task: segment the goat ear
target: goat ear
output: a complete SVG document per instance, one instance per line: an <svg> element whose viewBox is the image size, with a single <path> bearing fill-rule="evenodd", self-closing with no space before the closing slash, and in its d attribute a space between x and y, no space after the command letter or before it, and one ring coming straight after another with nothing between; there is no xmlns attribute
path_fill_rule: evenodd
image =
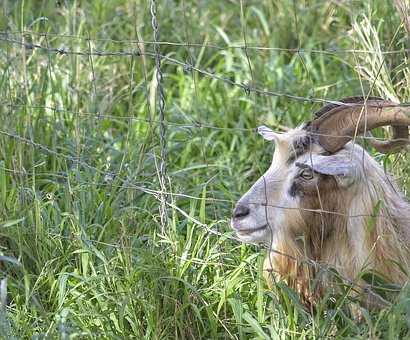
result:
<svg viewBox="0 0 410 340"><path fill-rule="evenodd" d="M278 134L269 128L265 126L260 126L257 128L257 132L266 140L271 141L278 141Z"/></svg>
<svg viewBox="0 0 410 340"><path fill-rule="evenodd" d="M348 154L336 154L334 155L325 156L321 155L314 155L301 165L302 166L311 168L315 172L324 175L332 176L337 180L338 184L344 187L347 187L353 184L355 180L357 175L356 170Z"/></svg>

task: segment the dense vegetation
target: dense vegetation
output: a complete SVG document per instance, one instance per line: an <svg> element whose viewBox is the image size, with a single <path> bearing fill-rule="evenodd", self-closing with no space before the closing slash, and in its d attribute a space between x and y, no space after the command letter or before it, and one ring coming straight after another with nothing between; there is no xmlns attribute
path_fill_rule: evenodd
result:
<svg viewBox="0 0 410 340"><path fill-rule="evenodd" d="M253 129L262 123L278 129L298 125L322 105L313 98L332 99L368 93L406 102L410 97L410 78L407 60L408 37L395 7L388 1L187 1L158 1L158 24L161 43L166 128L167 219L165 227L161 227L158 171L161 161L160 115L156 99L158 90L149 1L94 0L90 1L3 0L0 12L0 266L0 334L5 338L59 338L214 339L288 338L297 339L330 337L363 338L409 338L410 293L405 289L395 298L392 308L376 312L363 309L360 323L351 315L346 294L325 297L313 315L302 308L294 292L281 282L269 291L262 278L263 249L230 240L229 215L236 200L269 165L273 147L258 138ZM410 177L406 155L382 157L373 153L397 177L405 191Z"/></svg>

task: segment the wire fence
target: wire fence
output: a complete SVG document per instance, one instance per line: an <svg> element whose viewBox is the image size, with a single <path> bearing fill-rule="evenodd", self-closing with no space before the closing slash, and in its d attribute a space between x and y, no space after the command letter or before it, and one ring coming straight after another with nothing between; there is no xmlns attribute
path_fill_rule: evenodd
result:
<svg viewBox="0 0 410 340"><path fill-rule="evenodd" d="M331 104L345 106L358 106L361 104L349 103L345 103L335 100L321 98L296 96L291 94L257 88L251 85L233 81L221 75L216 74L211 71L198 68L191 64L173 58L168 56L159 54L159 52L142 52L138 50L130 51L84 51L76 50L74 51L64 47L58 48L52 48L33 43L28 43L14 39L8 38L7 34L1 33L3 35L0 40L6 42L21 46L29 50L36 49L49 53L53 53L59 55L74 55L86 57L119 57L123 56L128 57L135 57L146 56L151 58L155 58L159 57L161 60L171 64L183 67L184 71L189 72L191 69L199 74L240 88L246 93L254 92L256 95L267 96L282 97L288 99L312 103ZM382 53L394 54L399 52L402 53L407 51L401 50L399 51L387 51ZM410 106L410 103L397 103L396 106L403 107ZM349 52L345 51L345 53L354 53L358 52L353 50ZM371 51L367 51L367 53L372 53ZM171 43L168 44L175 46Z"/></svg>
<svg viewBox="0 0 410 340"><path fill-rule="evenodd" d="M201 197L173 190L172 172L167 166L169 158L175 156L167 140L169 133L168 128L173 127L191 130L193 135L198 131L199 138L204 138L205 130L211 130L228 132L233 134L246 132L250 134L256 134L256 128L218 126L187 116L184 122L167 119L169 109L166 105L167 91L173 90L166 87L164 80L164 66L175 66L181 68L186 76L191 78L194 84L196 75L242 90L248 97L252 95L281 98L306 104L330 104L349 107L362 105L357 103L346 103L334 98L321 98L314 96L303 96L277 91L266 86L257 86L253 78L248 83L235 81L232 77L217 73L209 68L205 69L195 64L192 58L187 61L181 60L169 53L162 52L162 48L189 48L220 51L236 49L243 50L248 61L249 71L253 75L249 51L256 53L273 52L292 54L314 54L327 56L366 55L380 54L384 56L401 55L408 53L410 49L403 48L382 50L329 48L325 49L287 48L248 45L246 41L246 27L242 26L244 34L244 43L220 45L210 43L183 42L161 40L162 36L167 37L161 30L161 22L157 16L157 4L155 0L150 1L150 20L152 28L152 41L130 39L124 40L93 38L74 35L27 30L21 31L0 31L0 44L6 46L1 54L7 55L11 51L17 54L42 53L47 57L52 56L62 58L73 56L87 58L90 69L90 101L95 102L100 90L96 85L95 59L102 58L128 59L149 58L154 62L153 71L156 90L155 107L151 107L152 101L147 92L144 99L147 103L146 110L158 110L157 119L149 112L145 118L132 115L117 115L102 112L98 109L86 111L59 104L44 105L44 101L40 99L36 102L22 98L0 98L0 105L11 113L15 110L38 111L67 114L76 119L85 118L100 121L104 120L147 123L153 131L158 127L159 145L159 154L154 156L158 187L154 190L152 186L135 183L132 176L125 176L121 168L116 172L103 170L99 167L91 164L81 152L77 154L65 153L63 148L53 147L37 142L29 133L20 133L16 131L0 130L0 134L18 143L27 145L42 153L62 159L99 174L103 180L99 182L78 182L86 184L106 185L123 189L134 190L153 197L158 201L161 232L166 233L171 210L176 212L208 233L228 240L241 241L231 233L225 231L230 216L219 217L212 225L200 221L179 206L177 199L205 201L211 205L222 203L233 206L235 202L231 199L215 197ZM375 218L391 220L391 216L385 212L360 213L350 214L342 209L333 211L321 208L297 207L269 203L267 196L263 206L287 211L297 211L323 215L334 215L348 219ZM329 264L310 257L298 258L291 254L286 254L277 249L272 248L272 241L268 246L268 251L315 268L323 268L334 274L333 270L329 269ZM125 246L91 239L81 240L106 247L121 248ZM108 42L120 47L114 50L94 48L95 44ZM4 167L5 171L18 175L30 176L29 172L23 169L11 169ZM53 46L52 38L67 40L67 44ZM363 287L359 282L337 274L354 286ZM285 133L291 127L277 124L281 133ZM82 49L77 46L77 41L85 42L88 48ZM50 82L53 78L52 72L53 62L49 62L47 66L50 70ZM374 137L363 135L356 138L373 141ZM391 104L401 108L410 106L410 103ZM143 86L148 87L147 73L145 69ZM76 239L53 233L49 234L53 237L64 237L68 239ZM68 174L54 174L64 179L68 179ZM375 138L385 142L391 138ZM223 232L214 226L223 225ZM249 202L249 204L260 205L260 202ZM206 159L205 151L201 149L204 159ZM337 138L351 137L341 135ZM329 136L317 133L318 136ZM13 58L9 56L7 62ZM410 220L408 215L406 223ZM146 50L147 45L151 50Z"/></svg>

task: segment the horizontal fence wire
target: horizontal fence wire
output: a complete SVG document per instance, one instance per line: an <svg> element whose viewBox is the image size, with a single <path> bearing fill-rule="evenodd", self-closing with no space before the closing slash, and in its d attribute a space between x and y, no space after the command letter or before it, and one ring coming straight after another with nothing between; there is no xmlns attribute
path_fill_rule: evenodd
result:
<svg viewBox="0 0 410 340"><path fill-rule="evenodd" d="M164 64L182 67L185 73L194 72L200 75L241 89L247 94L276 97L308 103L330 104L351 107L363 105L355 103L345 103L337 100L321 98L310 96L300 96L257 87L251 84L237 82L221 74L216 73L209 69L202 69L196 66L191 62L182 61L168 55L160 53L160 47L193 48L221 50L238 49L260 52L267 51L300 54L306 53L327 55L331 56L351 54L372 54L391 55L409 53L410 49L387 50L340 49L336 48L320 49L286 48L263 46L255 46L247 44L232 44L220 45L209 43L161 41L156 34L154 41L144 41L132 39L124 40L119 40L104 38L93 38L82 36L49 32L26 31L0 31L0 43L16 48L38 51L63 57L71 55L90 58L111 57L116 58L147 57L156 62L157 82L159 86L162 81L161 69ZM203 228L207 234L218 236L222 240L241 241L230 232L221 232L214 227L228 224L226 219L217 221L211 225L201 222L179 207L176 200L181 199L204 201L210 204L221 203L233 205L232 200L213 197L200 197L181 192L166 189L166 176L172 177L172 172L165 171L166 154L161 154L161 188L157 190L143 185L133 184L131 179L121 177L122 173L117 173L103 170L91 165L80 156L75 156L51 149L47 146L13 132L0 130L0 135L30 146L42 152L68 161L100 174L102 178L107 179L99 182L79 181L80 185L112 186L120 189L135 190L154 197L161 204L166 204L169 209L176 211L197 226ZM71 114L76 118L81 118L136 121L159 125L164 124L161 128L161 138L165 139L165 128L172 126L179 128L194 129L206 129L236 132L256 133L256 129L218 126L192 120L188 122L178 122L166 120L165 93L160 93L163 111L159 120L132 116L122 116L112 115L96 112L87 112L67 109L56 106L49 106L14 102L10 100L2 101L0 105L11 109L48 110L55 112ZM33 36L40 38L55 38L75 40L81 40L87 42L108 42L120 45L146 45L152 47L153 51L143 51L138 48L125 48L121 50L71 49L63 44L58 47L52 47L49 40L46 46L37 42L29 42L24 39ZM382 214L359 214L351 215L335 211L266 204L264 206L287 210L296 210L318 214L328 214L335 215L349 219L360 218L391 218ZM108 243L88 238L84 235L65 236L51 232L49 236L74 241L78 241L115 249L134 248L119 243ZM40 173L10 169L3 167L5 171L28 177L32 175L56 176L68 180L69 176L63 173L56 174ZM306 257L302 262L307 265L326 270L334 274L327 264ZM284 253L269 246L269 251L288 258L296 262L301 261L290 254ZM364 288L358 283L339 274L338 277L355 287ZM386 141L391 139L365 136L357 136L357 139ZM409 107L410 103L397 103L389 106L398 107ZM130 242L134 241L132 236L124 236ZM282 131L286 131L287 127L279 126ZM162 151L167 143L162 141ZM315 135L330 136L325 134L311 133ZM343 138L351 136L338 136L335 138ZM260 204L255 202L248 202L252 204Z"/></svg>
<svg viewBox="0 0 410 340"><path fill-rule="evenodd" d="M344 103L340 101L313 97L314 96L305 97L258 88L251 85L237 82L208 70L201 69L190 64L165 55L160 55L161 59L171 64L182 67L186 72L193 70L199 74L240 88L246 93L254 92L256 95L280 97L305 102L314 103L331 104L349 107L362 106L361 104L353 103ZM122 56L129 57L138 57L143 55L155 59L158 53L146 51L143 52L137 49L130 51L103 51L93 50L93 52L77 50L73 51L66 47L55 48L49 47L34 43L30 43L6 37L0 37L0 41L6 42L14 45L18 45L29 50L34 49L63 56L64 55L74 55L88 57L92 56L99 57L118 57ZM398 103L393 106L402 107L406 107L410 106L410 103Z"/></svg>
<svg viewBox="0 0 410 340"><path fill-rule="evenodd" d="M184 47L203 48L220 50L239 49L244 49L260 51L274 51L294 53L302 53L325 54L335 55L340 54L374 54L379 53L384 55L399 54L410 52L410 49L384 50L343 49L334 48L324 49L289 48L260 46L253 46L248 44L220 45L205 43L159 41L157 42L144 40L126 39L119 40L106 38L93 38L75 35L46 32L39 32L27 30L25 31L0 31L0 35L7 36L11 35L28 36L34 35L40 37L51 36L49 37L67 38L86 41L103 42L108 42L120 44L127 44L132 45L136 44L153 45L157 44L167 46ZM107 56L111 56L111 53L122 53L105 51Z"/></svg>
<svg viewBox="0 0 410 340"><path fill-rule="evenodd" d="M22 104L4 101L5 102L0 102L0 106L12 108L22 108L34 110L49 110L58 113L66 113L71 114L77 118L82 116L86 118L101 120L101 119L112 120L123 120L141 122L150 124L154 123L159 124L159 120L148 118L144 118L133 116L121 116L106 114L102 114L94 112L75 111L61 108L59 107L36 105ZM189 123L181 123L165 120L163 121L169 126L173 126L178 128L195 129L207 129L219 131L246 132L253 134L258 133L258 128L223 127L210 125L203 122L191 121ZM407 141L407 139L399 138L378 137L366 135L357 135L354 139L359 140L394 141ZM351 138L351 135L334 135L315 132L308 132L313 136L323 136L338 139ZM290 129L282 125L274 125L280 130L274 132L280 134L284 134ZM408 104L398 104L397 107L404 107ZM359 106L357 103L353 105Z"/></svg>
<svg viewBox="0 0 410 340"><path fill-rule="evenodd" d="M139 185L134 185L127 179L120 177L120 173L117 173L109 171L104 171L94 166L90 165L86 162L73 156L67 155L51 149L43 145L23 137L4 131L0 130L0 134L36 148L45 153L68 160L74 163L99 173L102 177L108 179L100 182L81 181L80 184L85 185L95 185L116 187L118 188L136 190L153 196L158 199L162 195L168 195L175 198L188 199L203 201L214 203L218 202L225 203L233 203L232 200L218 198L202 197L191 195L184 193L179 193L172 191L162 191ZM365 217L374 218L376 217L389 219L391 216L379 214L348 214L335 211L320 209L313 209L280 205L276 205L264 203L264 206L277 208L287 210L297 210L303 212L308 212L320 214L327 214L350 218L360 218ZM29 177L32 172L26 171L27 172L17 171L16 174L22 174ZM59 174L55 176L65 179L70 178L63 174ZM15 170L4 168L2 168L10 172L15 172ZM120 181L121 185L112 184L116 181ZM248 203L257 205L261 202L251 202ZM199 225L206 225L196 220L194 220ZM41 173L34 173L37 175L41 175ZM50 175L48 172L43 175Z"/></svg>

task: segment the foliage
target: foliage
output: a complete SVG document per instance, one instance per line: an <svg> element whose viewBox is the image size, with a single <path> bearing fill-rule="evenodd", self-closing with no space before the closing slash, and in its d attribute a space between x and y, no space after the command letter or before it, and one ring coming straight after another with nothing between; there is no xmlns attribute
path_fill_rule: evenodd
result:
<svg viewBox="0 0 410 340"><path fill-rule="evenodd" d="M389 1L349 2L311 1L157 1L160 40L179 44L161 44L161 54L185 63L185 67L163 59L168 159L169 219L167 232L161 233L157 196L143 191L159 189L157 173L160 151L157 110L155 104L157 86L154 59L145 53L154 51L149 3L145 1L96 0L88 1L4 0L0 20L0 162L0 257L3 282L0 295L7 291L7 304L0 309L0 334L7 338L57 338L218 339L321 338L325 337L368 338L403 338L409 335L409 289L403 289L390 309L377 312L362 310L363 320L359 323L349 310L347 292L338 296L327 295L313 314L302 308L296 295L282 282L269 291L262 279L263 249L230 241L229 218L234 202L269 165L272 149L251 130L262 123L278 128L294 126L309 118L320 105L309 98L334 99L364 93L409 100L409 81L407 62L408 39L395 9ZM406 191L409 176L405 155L380 159L399 179ZM307 98L305 102L280 95L259 95L228 82L274 92ZM22 46L30 43L60 49L61 53ZM86 55L97 51L120 52L112 56ZM139 51L141 56L120 55L125 51ZM224 235L211 234L202 224ZM84 56L63 51L85 51ZM255 45L280 49L254 49ZM201 74L187 64L210 73ZM386 50L399 50L393 54L382 54ZM249 48L237 48L245 43ZM214 78L218 75L229 81Z"/></svg>

